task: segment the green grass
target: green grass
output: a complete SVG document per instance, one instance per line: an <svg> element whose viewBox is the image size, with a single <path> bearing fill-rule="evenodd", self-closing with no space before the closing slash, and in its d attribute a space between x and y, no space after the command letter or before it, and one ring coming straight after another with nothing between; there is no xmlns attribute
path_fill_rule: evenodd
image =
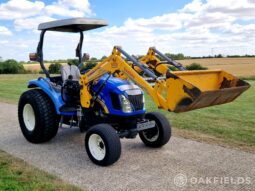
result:
<svg viewBox="0 0 255 191"><path fill-rule="evenodd" d="M166 111L162 111L171 122L175 132L185 132L185 137L195 137L199 139L202 137L203 141L205 136L215 139L217 143L218 141L229 145L233 145L237 147L244 147L249 149L255 151L255 82L251 77L248 82L252 85L250 89L240 96L238 99L231 103L223 105L211 107L179 114L171 113ZM28 74L26 75L0 75L0 100L10 102L17 103L19 97L22 92L25 91L28 80L38 77L40 75ZM146 98L146 107L148 111L153 111L157 110L154 104L148 96Z"/></svg>
<svg viewBox="0 0 255 191"><path fill-rule="evenodd" d="M255 80L255 76L247 76L245 77L239 77L243 80Z"/></svg>
<svg viewBox="0 0 255 191"><path fill-rule="evenodd" d="M3 191L81 191L81 189L77 187L69 185L58 179L54 176L37 169L29 165L25 162L23 160L17 159L4 152L0 151L0 190Z"/></svg>
<svg viewBox="0 0 255 191"><path fill-rule="evenodd" d="M27 88L27 84L29 80L38 78L41 75L37 74L21 74L9 75L5 75L1 74L0 77L0 101L4 101L8 102L17 103L20 96L22 92L24 92Z"/></svg>

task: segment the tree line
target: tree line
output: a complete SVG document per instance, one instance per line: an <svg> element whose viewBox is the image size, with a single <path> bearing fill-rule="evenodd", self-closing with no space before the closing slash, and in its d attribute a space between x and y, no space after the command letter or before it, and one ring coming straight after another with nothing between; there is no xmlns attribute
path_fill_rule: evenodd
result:
<svg viewBox="0 0 255 191"><path fill-rule="evenodd" d="M26 64L33 64L37 62L35 62L27 61L29 62L21 61L19 62L13 59L6 60L4 61L1 56L0 59L0 74L13 74L30 73L34 73L34 71L26 70L25 69L23 65ZM175 54L169 53L165 53L166 56L174 60L194 59L211 58L221 58L225 57L230 58L254 57L255 57L255 55L230 55L224 56L221 54L210 56L195 57L185 56L184 54L180 53ZM60 68L62 63L66 63L71 64L78 65L79 63L78 59L61 59L57 60L45 60L44 63L51 63L49 67L49 72L52 73L58 73L60 72ZM97 63L105 59L107 57L103 55L100 59L93 57L83 65L84 69L90 69L94 67ZM187 69L192 70L199 70L208 69L196 63L194 63L186 67ZM142 57L141 55L131 55L135 58L138 59ZM170 69L175 70L174 68L170 68ZM39 72L42 73L42 71Z"/></svg>

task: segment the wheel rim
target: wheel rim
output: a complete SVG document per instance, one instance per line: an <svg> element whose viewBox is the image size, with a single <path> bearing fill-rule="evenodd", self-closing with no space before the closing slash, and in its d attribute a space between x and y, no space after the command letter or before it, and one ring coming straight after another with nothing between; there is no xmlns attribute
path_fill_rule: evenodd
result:
<svg viewBox="0 0 255 191"><path fill-rule="evenodd" d="M34 111L31 105L30 104L26 104L24 107L23 112L23 118L25 125L27 129L27 130L32 131L34 130L35 126L35 116Z"/></svg>
<svg viewBox="0 0 255 191"><path fill-rule="evenodd" d="M150 142L153 142L157 140L159 136L159 129L157 125L155 127L147 130L142 131L142 134L145 139Z"/></svg>
<svg viewBox="0 0 255 191"><path fill-rule="evenodd" d="M106 155L106 151L105 144L102 138L97 134L92 134L89 138L88 142L89 150L91 154L95 159L99 161L104 159L105 155Z"/></svg>

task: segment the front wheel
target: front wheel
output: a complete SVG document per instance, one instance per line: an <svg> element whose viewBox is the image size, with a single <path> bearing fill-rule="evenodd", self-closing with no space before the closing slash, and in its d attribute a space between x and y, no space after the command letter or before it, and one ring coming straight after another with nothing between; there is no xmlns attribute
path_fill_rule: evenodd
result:
<svg viewBox="0 0 255 191"><path fill-rule="evenodd" d="M107 124L99 124L91 127L89 129L86 134L85 139L85 147L88 155L92 162L93 162L98 165L103 166L107 166L112 164L117 161L120 157L121 153L121 146L120 139L113 127Z"/></svg>
<svg viewBox="0 0 255 191"><path fill-rule="evenodd" d="M166 117L162 114L157 112L150 112L152 113L147 113L145 116L146 119L150 120L154 120L156 124L155 125L153 128L145 130L139 132L139 135L141 139L146 146L151 147L157 148L162 146L166 144L170 139L171 135L171 126L169 122Z"/></svg>

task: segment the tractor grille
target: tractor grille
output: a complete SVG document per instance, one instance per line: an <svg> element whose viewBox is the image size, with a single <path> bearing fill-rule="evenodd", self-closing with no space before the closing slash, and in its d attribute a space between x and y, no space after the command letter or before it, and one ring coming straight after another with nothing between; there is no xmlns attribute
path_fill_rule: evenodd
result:
<svg viewBox="0 0 255 191"><path fill-rule="evenodd" d="M133 106L135 110L142 110L143 108L143 94L138 94L140 95L129 95L128 98L130 102Z"/></svg>

